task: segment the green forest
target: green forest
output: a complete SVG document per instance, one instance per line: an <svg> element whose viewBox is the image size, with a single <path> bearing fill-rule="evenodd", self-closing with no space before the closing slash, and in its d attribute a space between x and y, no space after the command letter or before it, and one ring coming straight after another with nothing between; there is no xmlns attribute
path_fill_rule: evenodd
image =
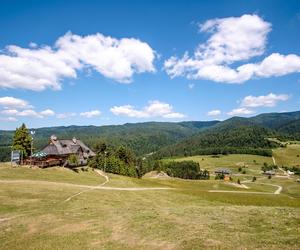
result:
<svg viewBox="0 0 300 250"><path fill-rule="evenodd" d="M300 112L276 113L263 114L249 118L234 117L223 121L192 121L172 123L170 122L161 122L129 123L122 125L100 126L80 126L58 127L41 128L35 129L34 141L33 146L34 151L38 151L48 144L50 136L54 134L61 139L69 139L75 137L82 140L86 144L94 150L99 143L104 142L107 146L116 148L123 146L129 149L138 157L151 155L156 159L172 156L182 156L202 154L226 154L243 153L270 156L272 153L271 149L280 146L274 142L267 140L268 137L276 137L282 140L300 140ZM15 131L0 131L0 161L9 161L11 148Z"/></svg>

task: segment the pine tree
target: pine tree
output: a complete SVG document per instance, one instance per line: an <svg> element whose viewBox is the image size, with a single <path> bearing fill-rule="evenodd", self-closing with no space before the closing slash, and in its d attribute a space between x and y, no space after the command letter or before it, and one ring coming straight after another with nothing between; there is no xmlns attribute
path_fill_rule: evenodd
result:
<svg viewBox="0 0 300 250"><path fill-rule="evenodd" d="M20 127L16 129L13 139L13 145L12 145L14 150L19 150L23 152L24 157L26 157L30 156L31 148L31 139L32 139L27 128L26 129L26 125L23 123Z"/></svg>

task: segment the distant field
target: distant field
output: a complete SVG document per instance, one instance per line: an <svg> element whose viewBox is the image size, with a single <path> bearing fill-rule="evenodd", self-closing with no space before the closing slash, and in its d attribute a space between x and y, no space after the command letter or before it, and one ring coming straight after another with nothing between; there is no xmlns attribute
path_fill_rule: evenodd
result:
<svg viewBox="0 0 300 250"><path fill-rule="evenodd" d="M174 189L166 190L142 190L136 191L87 189L73 184L98 185L105 179L92 171L76 173L70 170L55 168L42 170L38 169L16 168L0 165L0 235L1 249L188 249L299 249L300 241L300 185L293 179L273 178L269 180L259 180L255 183L248 184L250 189L238 188L222 181L211 180L207 181L182 180L171 178L164 179L147 178L141 180L109 174L110 181L104 186L111 187L169 187ZM280 195L268 194L274 192L277 188L260 184L267 182L283 186L283 191ZM244 193L212 193L208 190L242 191ZM81 191L86 191L66 202L65 199ZM266 192L267 194L245 194L249 191ZM57 180L57 184L48 182ZM19 182L6 182L8 181L19 180Z"/></svg>
<svg viewBox="0 0 300 250"><path fill-rule="evenodd" d="M233 171L233 173L238 173L238 168L245 166L245 169L248 174L260 174L261 168L265 162L271 165L273 162L271 157L267 157L254 155L242 154L232 154L230 155L218 155L220 156L203 155L187 157L176 158L168 159L167 161L173 160L178 161L191 160L199 163L201 169L206 169L210 171L213 171L218 168L227 168Z"/></svg>
<svg viewBox="0 0 300 250"><path fill-rule="evenodd" d="M273 151L273 155L276 161L276 164L280 166L300 166L300 144L293 144L291 145L287 145L287 147L285 148L278 148L274 150Z"/></svg>

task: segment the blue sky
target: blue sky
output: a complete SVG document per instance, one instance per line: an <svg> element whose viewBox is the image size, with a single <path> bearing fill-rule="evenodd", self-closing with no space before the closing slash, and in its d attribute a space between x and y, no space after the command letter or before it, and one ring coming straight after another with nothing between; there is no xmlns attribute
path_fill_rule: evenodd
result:
<svg viewBox="0 0 300 250"><path fill-rule="evenodd" d="M24 122L30 127L38 127L68 125L93 125L120 124L128 122L202 120L225 119L235 115L248 116L266 112L300 111L300 2L288 1L0 1L0 129L13 129Z"/></svg>

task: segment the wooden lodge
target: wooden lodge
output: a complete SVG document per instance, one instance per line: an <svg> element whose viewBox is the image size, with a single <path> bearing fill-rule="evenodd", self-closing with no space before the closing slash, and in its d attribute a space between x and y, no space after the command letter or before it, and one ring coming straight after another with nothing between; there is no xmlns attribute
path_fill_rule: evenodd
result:
<svg viewBox="0 0 300 250"><path fill-rule="evenodd" d="M44 148L39 152L33 154L31 158L26 159L25 164L37 166L44 168L44 167L57 166L76 166L71 164L68 160L71 155L75 155L78 160L78 165L82 166L87 164L87 160L96 154L81 141L75 138L66 140L67 139L63 139L59 140L54 134L50 138L50 143Z"/></svg>

